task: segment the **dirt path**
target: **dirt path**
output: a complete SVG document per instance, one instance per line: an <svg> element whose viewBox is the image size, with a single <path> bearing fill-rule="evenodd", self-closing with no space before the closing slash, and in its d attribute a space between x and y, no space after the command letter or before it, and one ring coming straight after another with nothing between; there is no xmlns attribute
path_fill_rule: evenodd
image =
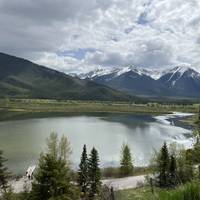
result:
<svg viewBox="0 0 200 200"><path fill-rule="evenodd" d="M12 188L14 193L19 193L23 191L24 191L25 187L28 191L29 190L31 189L32 181L30 180L26 177L23 177L18 180L13 180L9 182L9 183Z"/></svg>
<svg viewBox="0 0 200 200"><path fill-rule="evenodd" d="M112 179L107 179L102 181L102 183L109 187L113 187L115 191L116 190L121 190L126 189L135 188L142 184L145 184L145 176L143 175L139 176L134 176L122 178Z"/></svg>
<svg viewBox="0 0 200 200"><path fill-rule="evenodd" d="M115 191L116 190L120 190L124 189L135 188L139 186L140 185L145 183L145 176L143 175L139 176L135 176L127 177L123 178L111 179L102 180L102 184L107 186L109 187L113 187ZM13 189L13 192L17 193L22 192L25 188L29 190L31 189L31 187L32 181L28 180L27 177L22 177L22 178L18 180L14 180L10 181L10 184Z"/></svg>

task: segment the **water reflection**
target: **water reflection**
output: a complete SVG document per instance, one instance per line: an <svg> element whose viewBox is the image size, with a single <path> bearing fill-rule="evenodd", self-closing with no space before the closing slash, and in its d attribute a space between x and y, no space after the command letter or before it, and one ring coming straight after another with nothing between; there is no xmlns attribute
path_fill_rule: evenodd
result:
<svg viewBox="0 0 200 200"><path fill-rule="evenodd" d="M74 167L76 167L79 161L83 145L86 144L89 151L94 145L99 151L102 166L115 165L119 164L121 145L126 142L130 145L134 158L135 165L143 165L147 164L154 150L160 148L164 141L172 142L175 141L184 144L188 144L189 139L184 135L186 134L190 135L191 131L180 127L167 125L157 122L155 119L148 115L112 114L101 114L99 115L88 115L65 117L48 118L38 119L32 119L0 123L0 148L3 149L9 160L8 165L15 173L23 173L28 166L36 162L41 151L45 151L45 143L46 139L52 131L58 132L60 137L63 134L67 136L71 143L73 150L72 158Z"/></svg>

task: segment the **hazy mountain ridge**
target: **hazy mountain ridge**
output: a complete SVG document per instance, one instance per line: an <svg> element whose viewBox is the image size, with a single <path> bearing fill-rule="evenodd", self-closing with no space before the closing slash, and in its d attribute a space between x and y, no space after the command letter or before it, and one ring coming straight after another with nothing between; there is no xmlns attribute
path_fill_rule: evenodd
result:
<svg viewBox="0 0 200 200"><path fill-rule="evenodd" d="M103 84L122 91L125 91L131 94L147 96L170 96L198 98L200 97L200 73L196 71L192 68L183 66L178 66L170 68L166 70L153 70L140 68L133 66L128 67L112 69L98 69L85 74L81 74L79 77L83 79L88 79L98 83Z"/></svg>
<svg viewBox="0 0 200 200"><path fill-rule="evenodd" d="M132 97L121 92L115 90L103 85L87 80L82 80L76 77L73 77L49 68L35 64L27 60L2 53L0 53L0 98L5 97L30 98L39 98L62 99L89 100L128 100Z"/></svg>

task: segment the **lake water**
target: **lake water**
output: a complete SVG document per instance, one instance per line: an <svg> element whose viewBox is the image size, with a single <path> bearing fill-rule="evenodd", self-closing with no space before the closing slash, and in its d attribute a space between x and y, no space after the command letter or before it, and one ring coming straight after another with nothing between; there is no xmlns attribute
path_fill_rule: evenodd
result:
<svg viewBox="0 0 200 200"><path fill-rule="evenodd" d="M71 159L75 168L78 165L83 145L86 144L89 152L94 145L98 149L102 167L119 165L121 147L123 143L129 144L134 158L134 164L139 166L148 164L154 150L160 148L164 141L171 142L177 142L186 146L191 145L191 132L188 127L181 123L180 122L181 115L175 115L171 116L169 121L166 120L166 116L154 117L147 115L119 114L100 114L96 115L87 115L63 117L45 118L21 120L15 121L0 122L0 146L8 160L8 166L14 173L23 174L28 167L29 166L37 163L37 160L41 151L45 151L45 145L46 139L51 132L57 132L60 136L63 134L69 138L73 152Z"/></svg>

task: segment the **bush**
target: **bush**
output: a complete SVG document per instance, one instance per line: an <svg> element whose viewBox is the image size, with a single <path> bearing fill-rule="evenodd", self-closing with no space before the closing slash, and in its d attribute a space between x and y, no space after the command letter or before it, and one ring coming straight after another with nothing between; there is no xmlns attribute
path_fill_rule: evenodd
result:
<svg viewBox="0 0 200 200"><path fill-rule="evenodd" d="M161 192L159 196L159 200L200 200L200 183L198 182L190 182L192 183L188 183L185 185L176 190L172 191L171 190L167 192Z"/></svg>

